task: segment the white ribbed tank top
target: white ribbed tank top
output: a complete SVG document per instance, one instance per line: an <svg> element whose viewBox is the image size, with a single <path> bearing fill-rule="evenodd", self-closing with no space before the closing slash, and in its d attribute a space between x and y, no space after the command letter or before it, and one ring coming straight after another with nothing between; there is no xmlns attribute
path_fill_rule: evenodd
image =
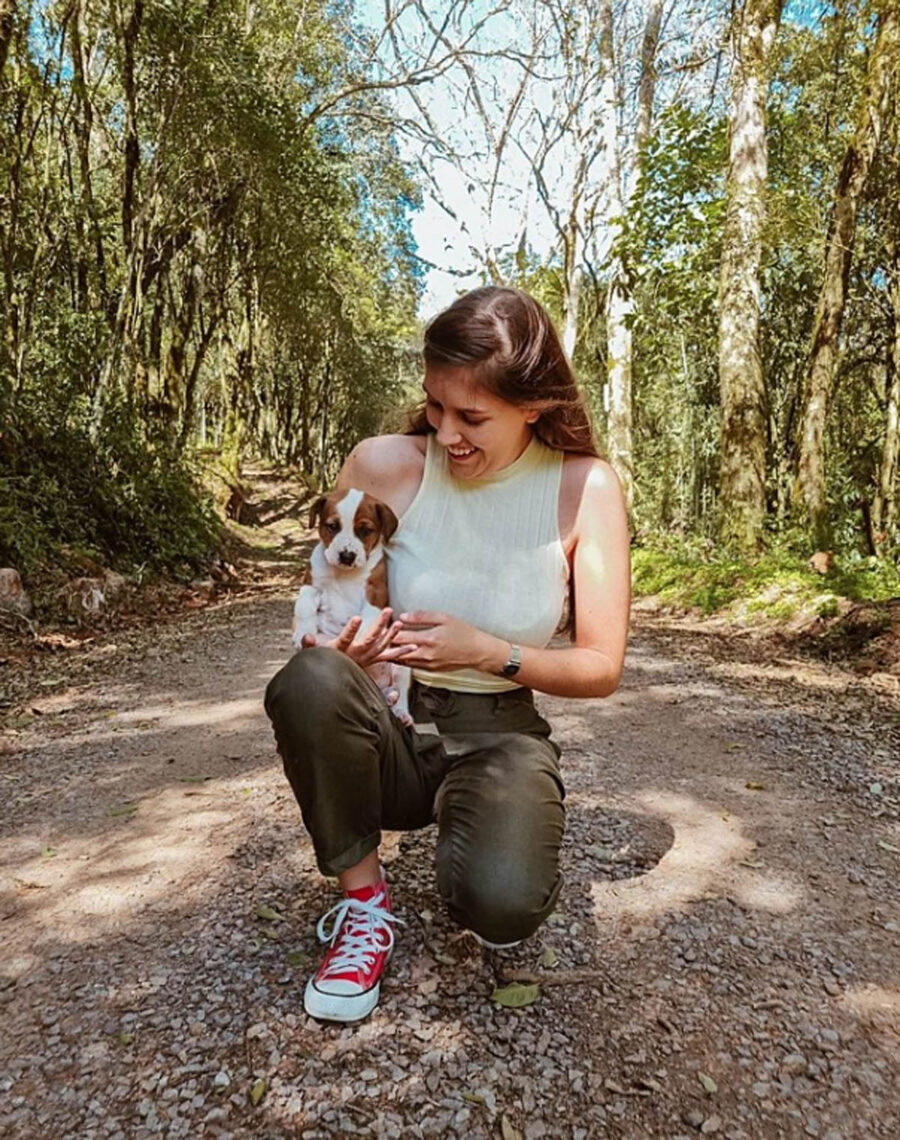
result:
<svg viewBox="0 0 900 1140"><path fill-rule="evenodd" d="M390 602L395 613L417 610L443 611L460 618L489 633L524 646L546 647L559 623L567 591L568 566L559 531L558 507L564 453L546 446L535 436L512 465L478 478L462 479L452 475L445 449L428 434L423 480L413 501L403 515L386 551ZM473 692L497 692L519 687L515 681L469 668L443 672L414 670L413 675L421 684Z"/></svg>

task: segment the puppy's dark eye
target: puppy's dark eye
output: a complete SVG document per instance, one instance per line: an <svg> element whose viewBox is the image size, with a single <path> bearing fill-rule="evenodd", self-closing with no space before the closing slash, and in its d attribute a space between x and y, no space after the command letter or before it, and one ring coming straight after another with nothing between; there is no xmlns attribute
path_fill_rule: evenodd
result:
<svg viewBox="0 0 900 1140"><path fill-rule="evenodd" d="M358 533L360 538L366 538L374 533L373 528L368 526L363 526L365 527L360 527Z"/></svg>
<svg viewBox="0 0 900 1140"><path fill-rule="evenodd" d="M324 525L326 530L333 534L338 532L340 529L340 524L335 522L326 522Z"/></svg>

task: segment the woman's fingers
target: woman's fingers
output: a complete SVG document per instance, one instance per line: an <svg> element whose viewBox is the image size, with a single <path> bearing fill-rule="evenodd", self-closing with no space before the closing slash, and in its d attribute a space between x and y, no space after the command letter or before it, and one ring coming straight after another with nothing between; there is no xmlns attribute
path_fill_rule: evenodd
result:
<svg viewBox="0 0 900 1140"><path fill-rule="evenodd" d="M396 661L403 663L407 657L414 655L418 649L418 645L407 645L398 647L390 647L382 650L374 660L377 662L387 662Z"/></svg>
<svg viewBox="0 0 900 1140"><path fill-rule="evenodd" d="M333 647L342 652L346 652L352 643L362 621L361 617L353 616L347 623L342 631L335 639L333 643Z"/></svg>

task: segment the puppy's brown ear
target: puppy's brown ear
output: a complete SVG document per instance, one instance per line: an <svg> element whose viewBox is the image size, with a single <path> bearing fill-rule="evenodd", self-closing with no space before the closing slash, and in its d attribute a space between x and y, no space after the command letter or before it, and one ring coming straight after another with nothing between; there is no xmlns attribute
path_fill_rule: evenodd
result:
<svg viewBox="0 0 900 1140"><path fill-rule="evenodd" d="M327 500L326 496L322 495L311 506L308 523L309 528L316 528L319 524L321 520L321 515L325 507Z"/></svg>
<svg viewBox="0 0 900 1140"><path fill-rule="evenodd" d="M383 503L379 502L376 506L376 512L378 516L382 534L382 542L388 543L398 527L398 521L397 517L391 508Z"/></svg>

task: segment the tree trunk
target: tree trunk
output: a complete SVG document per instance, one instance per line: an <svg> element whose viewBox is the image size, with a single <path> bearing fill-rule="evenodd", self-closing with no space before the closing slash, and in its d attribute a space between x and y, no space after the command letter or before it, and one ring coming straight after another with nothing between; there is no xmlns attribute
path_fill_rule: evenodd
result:
<svg viewBox="0 0 900 1140"><path fill-rule="evenodd" d="M183 280L181 303L177 310L172 306L174 316L166 362L164 385L164 399L170 424L175 424L185 409L185 365L187 346L192 332L197 311L198 295L197 266L192 262L188 267Z"/></svg>
<svg viewBox="0 0 900 1140"><path fill-rule="evenodd" d="M0 0L0 80L2 76L13 35L17 6L17 0Z"/></svg>
<svg viewBox="0 0 900 1140"><path fill-rule="evenodd" d="M635 140L635 148L638 172L642 166L641 157L648 141L652 124L653 109L657 76L656 69L656 55L660 34L663 11L663 0L651 0L648 10L642 43L641 66L641 75L638 96L638 115Z"/></svg>
<svg viewBox="0 0 900 1140"><path fill-rule="evenodd" d="M105 252L93 192L93 181L90 160L91 137L93 128L93 110L88 91L85 73L81 28L82 13L80 4L76 4L71 16L71 54L73 69L73 86L79 105L80 115L72 116L78 151L80 175L80 194L83 213L90 225L97 279L97 294L88 298L92 308L99 304L104 310L108 310L109 303L106 274ZM83 259L86 251L80 248L78 256Z"/></svg>
<svg viewBox="0 0 900 1140"><path fill-rule="evenodd" d="M135 55L143 14L143 0L135 0L128 23L121 29L123 56L122 77L125 96L126 122L124 183L122 201L122 223L123 245L127 254L131 252L133 241L133 229L136 179L140 155L137 130L137 116L135 70Z"/></svg>
<svg viewBox="0 0 900 1140"><path fill-rule="evenodd" d="M839 341L854 241L858 207L883 128L892 81L900 62L900 15L894 7L887 7L881 18L876 42L871 55L861 113L854 137L845 155L839 176L826 246L825 267L815 318L812 345L806 379L798 459L793 498L795 510L801 519L809 523L817 544L827 546L829 530L825 497L824 438L836 370Z"/></svg>
<svg viewBox="0 0 900 1140"><path fill-rule="evenodd" d="M563 295L564 320L563 335L563 347L570 360L573 358L577 341L577 334L581 279L581 268L579 263L578 222L574 205L569 220L569 224L563 239L564 268Z"/></svg>
<svg viewBox="0 0 900 1140"><path fill-rule="evenodd" d="M720 453L719 534L723 543L750 555L759 548L765 514L766 401L764 380L758 344L760 312L760 273L768 162L765 114L767 87L767 62L780 17L781 0L748 0L734 13L731 35L733 61L730 114L729 166L726 187L726 212L719 286L719 377L721 408Z"/></svg>
<svg viewBox="0 0 900 1140"><path fill-rule="evenodd" d="M872 525L877 553L881 553L894 544L891 540L896 514L896 497L895 493L900 457L900 242L896 242L893 248L890 300L893 317L892 349L887 370L886 391L885 436L879 466L877 488L872 510Z"/></svg>
<svg viewBox="0 0 900 1140"><path fill-rule="evenodd" d="M600 60L603 73L602 104L609 188L608 206L613 219L623 219L627 214L650 130L656 82L655 59L662 17L662 0L653 0L649 6L642 45L641 74L638 96L638 119L631 162L627 165L623 162L619 128L620 110L615 78L616 67L612 0L604 0L600 14ZM631 277L623 254L624 225L621 220L612 222L613 253L607 304L607 437L610 460L621 482L629 515L632 511L634 492L632 393L633 357L632 325L634 302Z"/></svg>

